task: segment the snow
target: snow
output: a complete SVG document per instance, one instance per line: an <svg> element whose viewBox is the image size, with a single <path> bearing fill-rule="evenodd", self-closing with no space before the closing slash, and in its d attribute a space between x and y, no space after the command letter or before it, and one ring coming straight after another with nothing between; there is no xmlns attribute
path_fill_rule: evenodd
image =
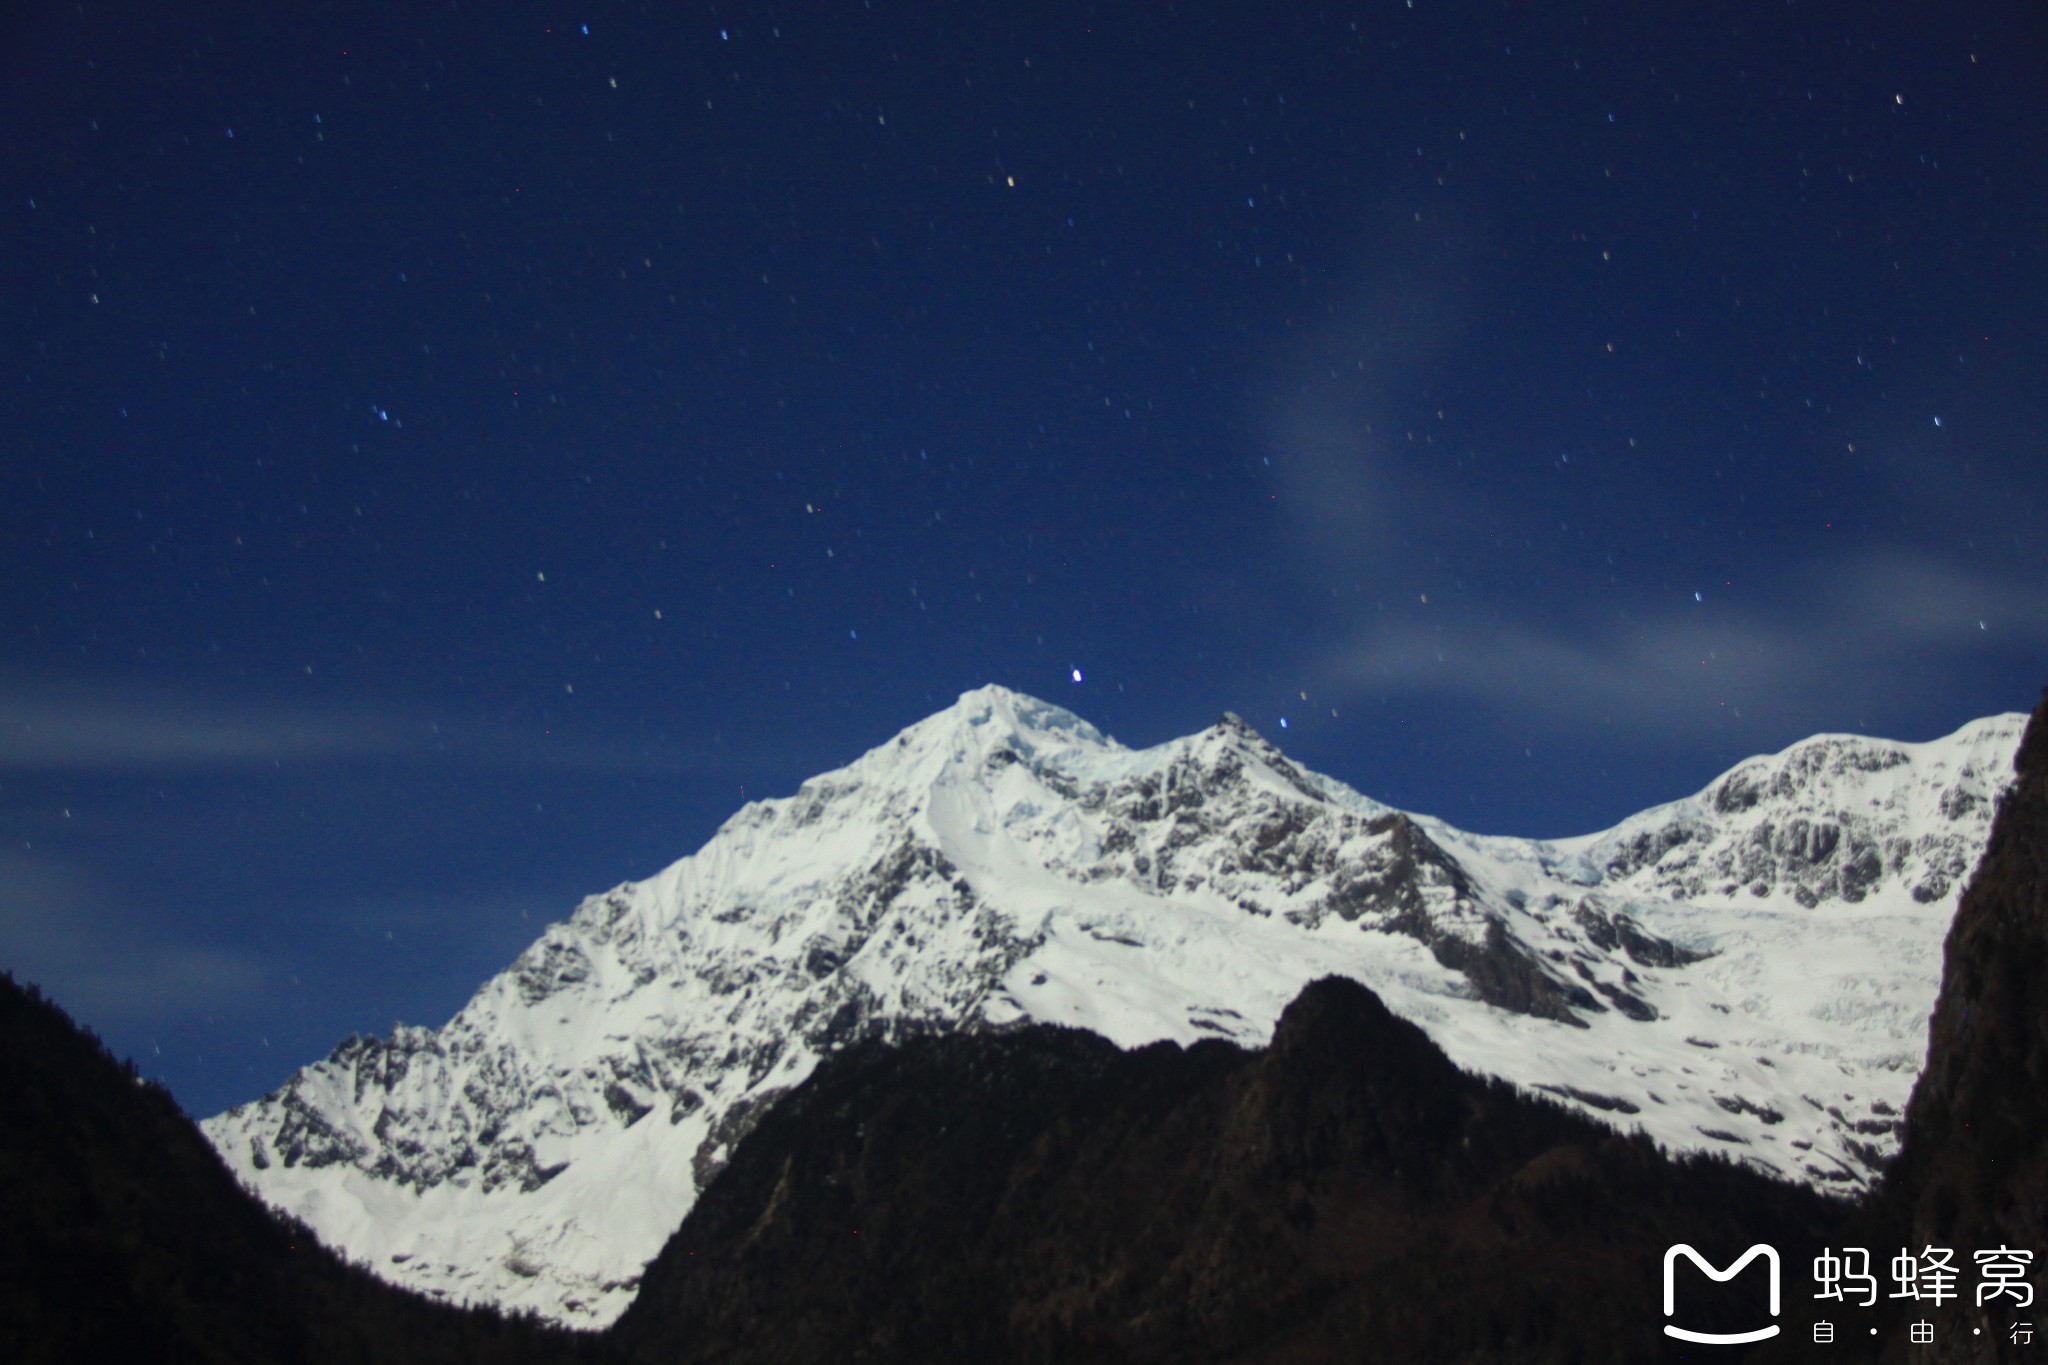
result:
<svg viewBox="0 0 2048 1365"><path fill-rule="evenodd" d="M1924 745L1825 735L1737 766L1699 793L1578 839L1542 841L1468 835L1428 817L1409 817L1292 763L1232 716L1201 734L1133 752L1060 707L987 686L786 798L748 803L693 857L585 902L482 988L447 1027L348 1043L272 1095L206 1121L206 1132L245 1184L387 1279L445 1297L530 1309L575 1326L604 1326L630 1303L639 1275L759 1110L847 1042L932 1029L997 1028L1034 1020L1086 1027L1124 1046L1219 1037L1256 1047L1304 983L1332 972L1362 980L1466 1067L1537 1088L1678 1150L1717 1150L1787 1178L1853 1191L1872 1180L1921 1061L1946 928L2009 772L2024 716L1994 716ZM1419 935L1484 952L1493 932L1587 1001L1571 1023L1495 1007ZM1656 966L1598 926L1620 922L1706 957Z"/></svg>

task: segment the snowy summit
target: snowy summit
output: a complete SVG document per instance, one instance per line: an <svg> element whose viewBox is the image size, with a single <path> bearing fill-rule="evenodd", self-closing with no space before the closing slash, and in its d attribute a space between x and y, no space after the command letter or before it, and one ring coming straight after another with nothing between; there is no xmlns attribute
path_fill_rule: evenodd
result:
<svg viewBox="0 0 2048 1365"><path fill-rule="evenodd" d="M441 1297L492 1302L587 1328L608 1325L632 1299L641 1273L758 1115L834 1050L858 1039L1044 1021L1092 1029L1123 1046L1218 1037L1257 1047L1306 982L1333 972L1363 981L1465 1067L1532 1087L1679 1150L1715 1150L1789 1179L1851 1192L1866 1185L1896 1146L1899 1116L1922 1061L1944 934L2009 774L2025 716L1993 716L1923 745L1827 734L1739 765L1695 796L1641 813L1602 833L1557 842L1474 836L1385 806L1297 765L1233 715L1200 734L1133 752L1063 709L990 685L788 797L746 804L701 850L652 877L588 899L481 989L447 1026L351 1039L270 1095L205 1121L205 1131L245 1184L387 1279Z"/></svg>

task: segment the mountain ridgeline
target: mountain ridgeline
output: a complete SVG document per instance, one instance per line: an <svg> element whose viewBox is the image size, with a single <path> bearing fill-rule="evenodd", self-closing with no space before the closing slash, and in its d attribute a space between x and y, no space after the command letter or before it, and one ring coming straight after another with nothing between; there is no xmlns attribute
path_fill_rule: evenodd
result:
<svg viewBox="0 0 2048 1365"><path fill-rule="evenodd" d="M1535 1089L1608 1126L1846 1196L1868 1188L1893 1152L1939 978L1941 938L1984 841L2025 717L1992 716L1925 744L1826 734L1738 765L1698 793L1579 839L1479 836L1385 805L1299 765L1237 717L1149 749L1127 749L1064 708L985 686L786 797L746 804L693 856L583 902L441 1026L350 1039L267 1096L206 1120L206 1133L244 1184L392 1282L459 1301L486 1301L588 1329L611 1323L637 1295L641 1273L754 1124L831 1056L854 1044L1054 1025L1084 1029L1124 1048L1215 1039L1256 1050L1307 983L1333 974L1363 983L1463 1068Z"/></svg>
<svg viewBox="0 0 2048 1365"><path fill-rule="evenodd" d="M1681 1241L1723 1266L1756 1241L1775 1246L1787 1271L1784 1333L1752 1351L1758 1363L1810 1359L1821 1315L1805 1271L1821 1246L1871 1246L2048 1249L2048 692L2016 750L2017 783L2000 799L1987 850L1950 928L1924 1068L1907 1109L1902 1152L1873 1195L1851 1206L1703 1155L1677 1158L1498 1081L1461 1072L1416 1028L1350 980L1315 981L1286 1009L1267 1049L1252 1053L1218 1041L1120 1051L1087 1034L1047 1028L855 1048L834 1058L759 1124L654 1263L613 1337L637 1361L1324 1361L1485 1362L1740 1358L1743 1348L1690 1346L1661 1337L1661 1255ZM2005 1358L2010 1314L1965 1298L1948 1312L1887 1299L1832 1344L1828 1358L1980 1365ZM1686 1325L1707 1332L1754 1328L1758 1305L1732 1296L1691 1302ZM1933 1344L1910 1343L1907 1318L1940 1319Z"/></svg>

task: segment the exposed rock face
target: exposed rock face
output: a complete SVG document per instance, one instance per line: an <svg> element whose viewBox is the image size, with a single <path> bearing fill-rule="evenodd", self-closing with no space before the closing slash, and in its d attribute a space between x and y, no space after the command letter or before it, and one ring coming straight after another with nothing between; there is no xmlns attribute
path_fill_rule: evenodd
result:
<svg viewBox="0 0 2048 1365"><path fill-rule="evenodd" d="M1210 1037L1259 1046L1305 982L1333 972L1365 982L1463 1066L1512 1079L1679 1149L1717 1150L1781 1175L1854 1192L1887 1159L1922 1045L1953 890L1920 900L1980 848L2022 717L1991 718L1927 745L1827 735L1741 766L1703 792L1579 840L1539 841L1474 836L1385 806L1295 764L1237 718L1147 751L1126 750L1063 709L986 687L788 797L743 807L702 850L651 878L587 899L441 1027L350 1040L267 1097L207 1121L206 1131L243 1181L384 1276L430 1293L523 1307L584 1327L610 1322L636 1293L639 1273L750 1127L824 1058L858 1042L1054 1023L1089 1029L1123 1047ZM1880 850L1874 879L1857 849Z"/></svg>
<svg viewBox="0 0 2048 1365"><path fill-rule="evenodd" d="M1003 1037L951 1035L892 1049L866 1045L835 1057L760 1123L647 1272L643 1293L612 1333L620 1347L646 1361L1332 1361L1656 1360L1664 1353L1657 1312L1661 1251L1675 1239L1720 1250L1769 1236L1793 1256L1811 1252L1841 1212L1816 1196L1713 1161L1670 1162L1647 1143L1458 1071L1423 1034L1354 982L1314 982L1287 1010L1263 1054L1215 1041L1124 1052L1091 1035L1039 1026ZM1732 1330L1709 1309L1696 1319L1705 1330Z"/></svg>
<svg viewBox="0 0 2048 1365"><path fill-rule="evenodd" d="M1877 779L1912 762L1905 747L1838 735L1817 737L1779 755L1749 760L1716 781L1683 812L1665 807L1675 818L1627 821L1601 846L1606 875L1612 879L1650 870L1654 886L1676 897L1786 894L1809 909L1831 899L1855 905L1868 897L1888 878L1904 878L1914 900L1924 904L1941 900L1965 878L1982 846L1978 840L1952 837L1988 812L2007 776L1995 764L1967 758L1958 763L1934 806L1942 819L1902 829L1883 799L1864 802L1840 798L1887 785Z"/></svg>

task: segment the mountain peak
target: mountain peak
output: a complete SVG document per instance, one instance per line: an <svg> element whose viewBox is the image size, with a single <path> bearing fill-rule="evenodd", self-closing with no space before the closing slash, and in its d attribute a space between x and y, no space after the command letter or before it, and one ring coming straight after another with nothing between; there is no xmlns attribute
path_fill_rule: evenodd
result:
<svg viewBox="0 0 2048 1365"><path fill-rule="evenodd" d="M1205 736L1214 736L1253 747L1263 752L1279 753L1278 749L1265 735L1234 711L1225 711L1207 731L1203 732Z"/></svg>
<svg viewBox="0 0 2048 1365"><path fill-rule="evenodd" d="M910 726L873 752L879 754L936 745L945 750L992 749L1005 743L1015 743L1032 752L1045 745L1115 750L1121 747L1073 712L1034 696L991 683L962 692L953 703Z"/></svg>
<svg viewBox="0 0 2048 1365"><path fill-rule="evenodd" d="M1305 983L1333 975L1369 985L1380 1006L1333 984L1309 992L1295 1031L1324 1011L1383 1009L1472 1071L1507 1077L1681 1150L1717 1150L1791 1179L1856 1190L1881 1167L1920 1056L1942 932L2010 765L2018 730L1991 724L1923 745L1831 740L1769 760L1742 802L1691 797L1575 842L1481 837L1396 811L1298 766L1239 716L1142 751L1124 748L1063 707L993 684L973 689L847 765L738 811L696 855L587 900L481 989L448 1026L342 1047L267 1097L207 1121L206 1132L245 1182L387 1276L420 1289L601 1327L631 1302L641 1269L752 1127L826 1058L853 1045L933 1033L1006 1033L1035 1022L1086 1030L1124 1048L1215 1039L1260 1047ZM1790 754L1820 754L1815 781L1777 783Z"/></svg>
<svg viewBox="0 0 2048 1365"><path fill-rule="evenodd" d="M1071 711L1033 696L991 683L963 692L946 712L972 725L999 723L1019 730L1073 735L1095 743L1109 743L1096 728Z"/></svg>

